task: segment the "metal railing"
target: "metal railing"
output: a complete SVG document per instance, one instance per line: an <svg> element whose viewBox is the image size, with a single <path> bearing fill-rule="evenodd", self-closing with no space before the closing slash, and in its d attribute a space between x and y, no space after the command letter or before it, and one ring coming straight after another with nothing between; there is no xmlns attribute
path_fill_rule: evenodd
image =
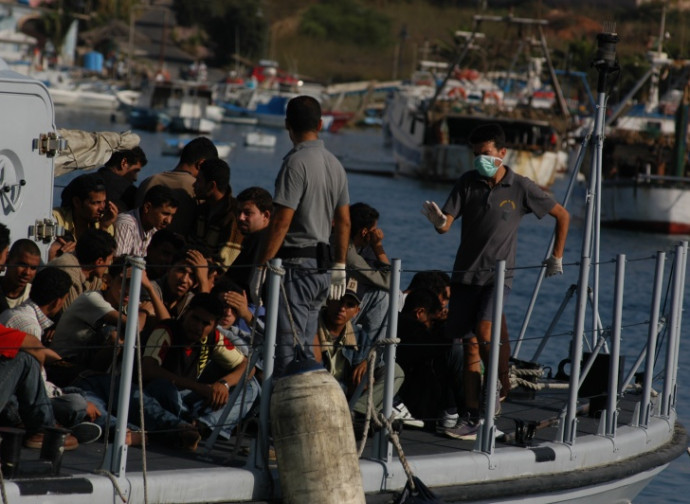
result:
<svg viewBox="0 0 690 504"><path fill-rule="evenodd" d="M610 335L610 352L606 407L602 413L601 434L615 439L618 419L618 400L645 360L645 365L638 411L633 415L632 424L646 429L653 413L651 396L657 345L660 331L667 329L666 349L659 415L666 418L671 417L677 395L677 371L688 242L682 242L675 247L673 270L670 280L670 305L667 325L660 308L664 281L665 252L658 252L656 256L653 290L646 341L644 346L625 378L619 383L619 361L623 315L623 298L626 255L617 255L611 329L606 333ZM281 279L281 260L274 259L268 274L265 337L263 346L264 378L261 394L258 453L248 459L258 468L266 468L270 434L269 411L271 390L273 386L273 365L275 350L278 304ZM586 378L593 361L604 345L603 337L594 345L592 354L582 368L578 365L583 358L584 316L588 296L578 292L578 310L571 345L570 359L572 364L567 402L562 414L561 438L556 440L572 446L576 441L579 389ZM135 317L129 317L126 324L119 392L115 441L109 448L105 463L107 469L120 479L125 476L127 447L125 441L133 367L135 363L137 321ZM498 378L501 320L503 309L503 287L506 273L505 260L496 263L494 310L492 316L490 360L485 375L488 383L496 383ZM494 420L497 389L487 386L483 416L474 449L490 455L494 453L496 426ZM400 260L395 258L392 262L388 322L388 338L395 338L397 334L398 310L398 296L402 269ZM386 367L383 412L389 418L392 410L395 355L395 345L387 345L384 362ZM371 456L387 466L393 463L392 447L384 428L375 437ZM126 266L132 266L132 278L129 294L130 304L136 305L139 299L141 275L145 264L141 258L129 257ZM548 339L551 327L544 337Z"/></svg>

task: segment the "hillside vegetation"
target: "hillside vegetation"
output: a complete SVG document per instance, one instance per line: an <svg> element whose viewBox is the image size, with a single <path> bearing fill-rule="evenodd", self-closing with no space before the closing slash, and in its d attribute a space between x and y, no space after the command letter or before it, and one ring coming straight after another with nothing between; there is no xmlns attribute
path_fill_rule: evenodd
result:
<svg viewBox="0 0 690 504"><path fill-rule="evenodd" d="M268 0L263 2L268 34L261 56L277 60L284 68L325 83L357 80L403 78L409 76L421 56L443 55L447 57L455 53L460 45L453 35L457 30L471 31L474 14L523 17L537 17L549 20L544 32L556 67L587 71L596 47L596 34L613 23L621 39L617 48L622 68L619 86L625 90L646 71L646 52L655 46L660 27L661 8L654 5L638 9L599 9L574 2L572 7L550 8L547 2L516 2L514 7L478 11L475 2L407 0ZM482 49L467 62L473 66L488 69L507 65L515 55L520 41L538 37L538 32L501 23L483 23L480 30L487 35ZM685 13L670 10L666 19L666 31L671 35L664 43L664 50L675 58L685 58ZM471 4L472 7L455 7L459 4ZM531 48L535 55L539 48Z"/></svg>

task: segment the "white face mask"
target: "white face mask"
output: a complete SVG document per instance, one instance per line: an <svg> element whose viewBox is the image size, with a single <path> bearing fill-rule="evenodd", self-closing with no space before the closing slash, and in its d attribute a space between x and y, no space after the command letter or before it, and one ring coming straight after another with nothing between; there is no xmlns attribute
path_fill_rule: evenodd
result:
<svg viewBox="0 0 690 504"><path fill-rule="evenodd" d="M486 155L479 155L474 158L474 167L482 177L490 178L494 176L502 163L502 159L497 157ZM499 161L498 165L495 161Z"/></svg>

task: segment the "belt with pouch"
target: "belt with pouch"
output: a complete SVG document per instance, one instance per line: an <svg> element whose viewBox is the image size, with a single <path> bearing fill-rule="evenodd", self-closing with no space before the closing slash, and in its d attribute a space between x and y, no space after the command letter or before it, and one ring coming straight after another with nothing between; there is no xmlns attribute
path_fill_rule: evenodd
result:
<svg viewBox="0 0 690 504"><path fill-rule="evenodd" d="M316 245L301 247L281 247L275 256L282 259L290 259L303 258L316 259L318 268L321 273L329 266L331 261L330 252L330 247L328 243L317 243Z"/></svg>
<svg viewBox="0 0 690 504"><path fill-rule="evenodd" d="M281 247L276 254L276 257L283 259L308 258L317 258L317 244L312 246L302 247Z"/></svg>

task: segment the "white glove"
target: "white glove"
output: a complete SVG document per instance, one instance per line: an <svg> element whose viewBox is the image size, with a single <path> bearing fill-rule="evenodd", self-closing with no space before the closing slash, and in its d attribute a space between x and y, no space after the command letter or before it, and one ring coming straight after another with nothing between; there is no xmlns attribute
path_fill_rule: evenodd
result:
<svg viewBox="0 0 690 504"><path fill-rule="evenodd" d="M266 266L259 266L254 269L249 285L249 291L250 299L255 306L259 308L261 301L261 290L266 278Z"/></svg>
<svg viewBox="0 0 690 504"><path fill-rule="evenodd" d="M340 299L344 294L346 290L346 263L334 263L331 269L331 283L329 291L329 299Z"/></svg>
<svg viewBox="0 0 690 504"><path fill-rule="evenodd" d="M545 276L548 277L553 276L557 274L563 274L562 257L558 258L552 255L542 263L546 266L546 271Z"/></svg>
<svg viewBox="0 0 690 504"><path fill-rule="evenodd" d="M430 222L437 228L442 228L446 224L447 218L443 213L435 202L431 201L425 201L421 210L421 213L425 215Z"/></svg>

